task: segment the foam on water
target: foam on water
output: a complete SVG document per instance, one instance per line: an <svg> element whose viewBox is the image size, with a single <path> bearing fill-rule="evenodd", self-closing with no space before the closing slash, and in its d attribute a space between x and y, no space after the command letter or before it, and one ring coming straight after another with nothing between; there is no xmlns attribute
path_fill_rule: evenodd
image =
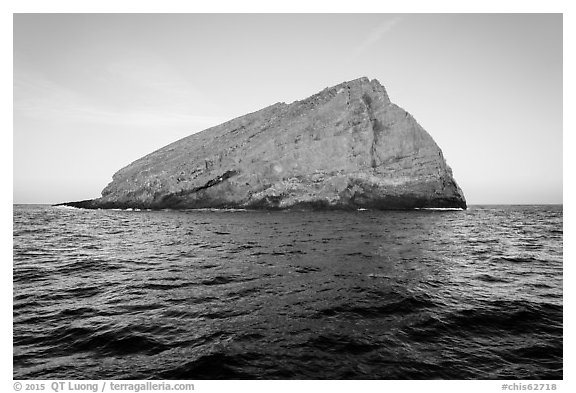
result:
<svg viewBox="0 0 576 393"><path fill-rule="evenodd" d="M416 208L413 210L420 210L437 211L462 211L465 209L459 208Z"/></svg>

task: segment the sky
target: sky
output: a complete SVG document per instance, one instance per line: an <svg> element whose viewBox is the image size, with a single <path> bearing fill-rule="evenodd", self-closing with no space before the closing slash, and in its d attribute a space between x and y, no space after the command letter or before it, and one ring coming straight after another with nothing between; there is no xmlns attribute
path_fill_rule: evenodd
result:
<svg viewBox="0 0 576 393"><path fill-rule="evenodd" d="M381 81L392 101L411 113L440 146L469 204L530 204L563 202L562 14L15 14L13 20L13 203L53 203L96 198L115 172L138 158L183 137L278 102L290 103L307 97L327 87L364 76Z"/></svg>

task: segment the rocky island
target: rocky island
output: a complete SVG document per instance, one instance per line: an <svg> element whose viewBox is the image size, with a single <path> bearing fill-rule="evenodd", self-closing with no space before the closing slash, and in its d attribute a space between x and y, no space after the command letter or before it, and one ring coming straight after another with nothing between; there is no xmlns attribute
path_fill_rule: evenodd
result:
<svg viewBox="0 0 576 393"><path fill-rule="evenodd" d="M289 104L278 103L184 138L137 160L116 173L97 199L60 204L83 208L191 209L196 208L254 208L277 209L298 208L359 209L466 208L465 198L439 148L432 138L409 113L391 102L385 89L378 81L363 77L328 88L306 99Z"/></svg>

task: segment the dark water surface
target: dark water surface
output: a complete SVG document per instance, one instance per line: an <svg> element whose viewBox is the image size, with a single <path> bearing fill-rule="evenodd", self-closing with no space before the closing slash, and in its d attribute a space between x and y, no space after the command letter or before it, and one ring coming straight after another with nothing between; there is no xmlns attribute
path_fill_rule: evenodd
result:
<svg viewBox="0 0 576 393"><path fill-rule="evenodd" d="M560 379L563 375L562 274L563 206L472 206L468 211L352 212L146 211L85 210L37 205L14 205L14 235L13 362L15 379L450 379Z"/></svg>

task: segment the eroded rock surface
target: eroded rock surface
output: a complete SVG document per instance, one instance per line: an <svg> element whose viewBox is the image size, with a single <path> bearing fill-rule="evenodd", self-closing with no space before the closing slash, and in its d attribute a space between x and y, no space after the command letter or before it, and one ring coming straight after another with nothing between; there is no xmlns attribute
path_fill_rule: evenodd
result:
<svg viewBox="0 0 576 393"><path fill-rule="evenodd" d="M467 208L464 195L456 183L439 147L410 114L391 102L384 87L377 81L360 78L324 90L306 99L289 104L279 103L184 138L139 159L116 173L112 181L102 192L102 197L92 200L68 203L72 206L92 208L244 208L289 208L293 207L402 209L439 207Z"/></svg>

